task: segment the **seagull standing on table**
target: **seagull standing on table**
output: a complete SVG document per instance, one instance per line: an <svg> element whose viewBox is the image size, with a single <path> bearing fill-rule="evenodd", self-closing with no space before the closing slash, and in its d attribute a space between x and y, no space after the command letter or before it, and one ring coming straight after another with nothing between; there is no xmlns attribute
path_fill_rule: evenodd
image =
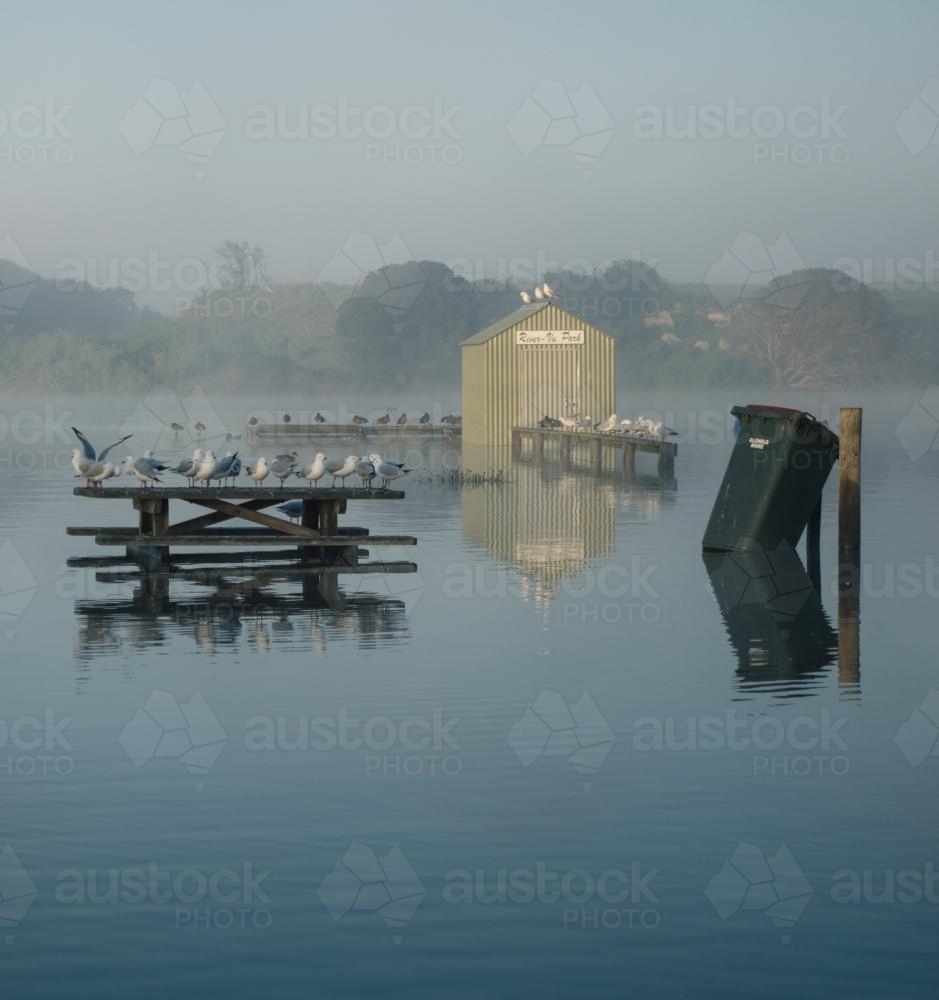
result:
<svg viewBox="0 0 939 1000"><path fill-rule="evenodd" d="M374 467L376 476L382 481L380 485L380 489L386 489L391 481L404 476L411 471L402 465L382 460L379 454L371 454L370 459L371 463Z"/></svg>
<svg viewBox="0 0 939 1000"><path fill-rule="evenodd" d="M311 462L297 473L298 476L309 481L311 489L315 487L318 482L325 474L327 470L326 456L319 451Z"/></svg>
<svg viewBox="0 0 939 1000"><path fill-rule="evenodd" d="M218 461L213 451L209 450L204 453L201 460L194 470L193 481L202 481L207 488L214 475Z"/></svg>
<svg viewBox="0 0 939 1000"><path fill-rule="evenodd" d="M156 459L149 457L136 458L132 456L128 456L123 459L121 464L130 474L134 475L138 482L144 487L150 486L154 482L159 483L163 482L157 476L158 472L163 471L166 467Z"/></svg>
<svg viewBox="0 0 939 1000"><path fill-rule="evenodd" d="M249 465L246 470L248 475L257 485L261 485L266 478L270 475L270 468L265 457L261 456L253 465Z"/></svg>
<svg viewBox="0 0 939 1000"><path fill-rule="evenodd" d="M71 464L77 476L86 479L86 487L91 485L91 471L97 476L103 470L99 467L95 468L96 463L102 463L111 450L130 438L133 435L127 435L98 453L87 437L78 428L72 427L73 432L81 444L81 450L75 448L72 453Z"/></svg>
<svg viewBox="0 0 939 1000"><path fill-rule="evenodd" d="M212 480L220 483L231 476L231 469L238 458L238 452L229 452L217 463L212 475Z"/></svg>
<svg viewBox="0 0 939 1000"><path fill-rule="evenodd" d="M198 466L204 456L204 452L202 448L196 448L191 459L184 459L174 468L169 470L176 474L184 476L189 482L191 486L193 482L193 477Z"/></svg>
<svg viewBox="0 0 939 1000"><path fill-rule="evenodd" d="M281 487L283 487L286 479L293 475L296 470L297 453L293 452L288 455L282 455L276 456L270 466L270 471L273 476L280 480Z"/></svg>
<svg viewBox="0 0 939 1000"><path fill-rule="evenodd" d="M332 475L333 479L332 486L335 487L337 478L341 480L344 487L345 480L355 472L357 464L359 460L358 456L351 455L341 460L331 460L326 463L326 472Z"/></svg>
<svg viewBox="0 0 939 1000"><path fill-rule="evenodd" d="M371 461L363 458L357 463L355 471L357 476L364 487L369 487L376 474L375 468Z"/></svg>

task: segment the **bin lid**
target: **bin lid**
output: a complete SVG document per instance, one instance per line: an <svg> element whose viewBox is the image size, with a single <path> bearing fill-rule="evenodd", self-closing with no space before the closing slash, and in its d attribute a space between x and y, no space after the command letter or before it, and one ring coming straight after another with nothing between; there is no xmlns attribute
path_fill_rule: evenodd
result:
<svg viewBox="0 0 939 1000"><path fill-rule="evenodd" d="M792 408L765 404L748 404L743 406L736 405L731 408L731 414L737 418L753 417L791 422L796 422L813 425L832 439L833 443L838 443L838 436L828 426L806 411Z"/></svg>

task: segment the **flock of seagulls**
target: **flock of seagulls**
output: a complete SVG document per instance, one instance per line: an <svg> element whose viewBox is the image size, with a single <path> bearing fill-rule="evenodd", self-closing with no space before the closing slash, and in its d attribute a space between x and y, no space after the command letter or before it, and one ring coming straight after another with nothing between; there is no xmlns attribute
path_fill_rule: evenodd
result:
<svg viewBox="0 0 939 1000"><path fill-rule="evenodd" d="M543 282L540 286L536 286L532 294L524 290L520 292L520 296L524 304L528 305L532 304L533 300L540 301L555 299L559 297L553 288L547 282Z"/></svg>
<svg viewBox="0 0 939 1000"><path fill-rule="evenodd" d="M446 424L459 424L463 421L459 415L451 414L441 418L440 422ZM351 423L360 426L369 424L369 419L356 413L351 419ZM419 426L429 426L432 422L432 418L429 412L424 412L418 421ZM382 426L389 425L391 421L391 414L387 412L382 416L376 419L375 424ZM401 413L394 422L399 426L405 426L410 422L407 413ZM328 422L326 418L321 412L317 411L311 422L318 424L323 424ZM289 424L293 421L289 413L284 413L281 418L282 423ZM255 426L260 422L256 416L252 416L248 421L249 426ZM172 425L178 426L182 429L181 425Z"/></svg>
<svg viewBox="0 0 939 1000"><path fill-rule="evenodd" d="M84 479L86 487L101 487L106 480L126 473L134 477L143 488L164 482L160 476L167 472L187 478L190 486L235 483L243 470L258 486L270 477L279 480L281 488L292 476L306 480L313 490L324 477L332 476L332 488L355 475L363 486L369 487L377 480L379 489L387 489L391 483L412 471L404 465L383 459L376 452L365 458L350 454L344 458L330 459L319 451L311 462L301 465L297 451L274 456L270 461L263 456L245 467L237 451L219 457L211 450L197 446L192 455L173 466L158 460L150 449L140 457L128 455L117 463L107 461L108 453L132 436L127 435L98 453L82 431L72 427L81 447L73 449L71 462L76 477Z"/></svg>
<svg viewBox="0 0 939 1000"><path fill-rule="evenodd" d="M572 431L591 431L608 434L627 435L633 437L644 437L659 440L663 440L671 436L677 436L678 432L667 426L663 422L641 415L632 420L628 419L620 420L615 412L605 420L595 425L590 416L557 417L544 416L538 423L539 427L549 429L560 429Z"/></svg>

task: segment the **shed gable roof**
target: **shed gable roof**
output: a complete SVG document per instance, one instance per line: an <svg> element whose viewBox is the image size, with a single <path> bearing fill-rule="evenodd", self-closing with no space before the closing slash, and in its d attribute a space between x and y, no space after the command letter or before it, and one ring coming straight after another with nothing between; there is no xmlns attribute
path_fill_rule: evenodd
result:
<svg viewBox="0 0 939 1000"><path fill-rule="evenodd" d="M552 300L525 305L468 338L462 342L461 347L477 345L484 343L552 306L571 320L573 324L596 327L592 324L588 324L582 319L556 305ZM608 336L604 331L598 331Z"/></svg>

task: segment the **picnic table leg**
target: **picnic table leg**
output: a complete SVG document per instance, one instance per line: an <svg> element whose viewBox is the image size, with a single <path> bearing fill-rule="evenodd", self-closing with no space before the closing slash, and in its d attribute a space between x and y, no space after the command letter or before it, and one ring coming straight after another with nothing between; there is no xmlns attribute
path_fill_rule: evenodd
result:
<svg viewBox="0 0 939 1000"><path fill-rule="evenodd" d="M322 501L312 498L303 500L303 511L301 517L301 526L315 530L321 530L322 516ZM299 549L300 562L304 565L319 562L319 550L309 546L301 547Z"/></svg>
<svg viewBox="0 0 939 1000"><path fill-rule="evenodd" d="M164 498L155 498L139 497L133 499L133 505L139 514L139 533L143 535L162 536L167 534L169 523L169 500ZM147 569L160 569L168 564L170 555L168 546L127 546L127 555L138 560Z"/></svg>

